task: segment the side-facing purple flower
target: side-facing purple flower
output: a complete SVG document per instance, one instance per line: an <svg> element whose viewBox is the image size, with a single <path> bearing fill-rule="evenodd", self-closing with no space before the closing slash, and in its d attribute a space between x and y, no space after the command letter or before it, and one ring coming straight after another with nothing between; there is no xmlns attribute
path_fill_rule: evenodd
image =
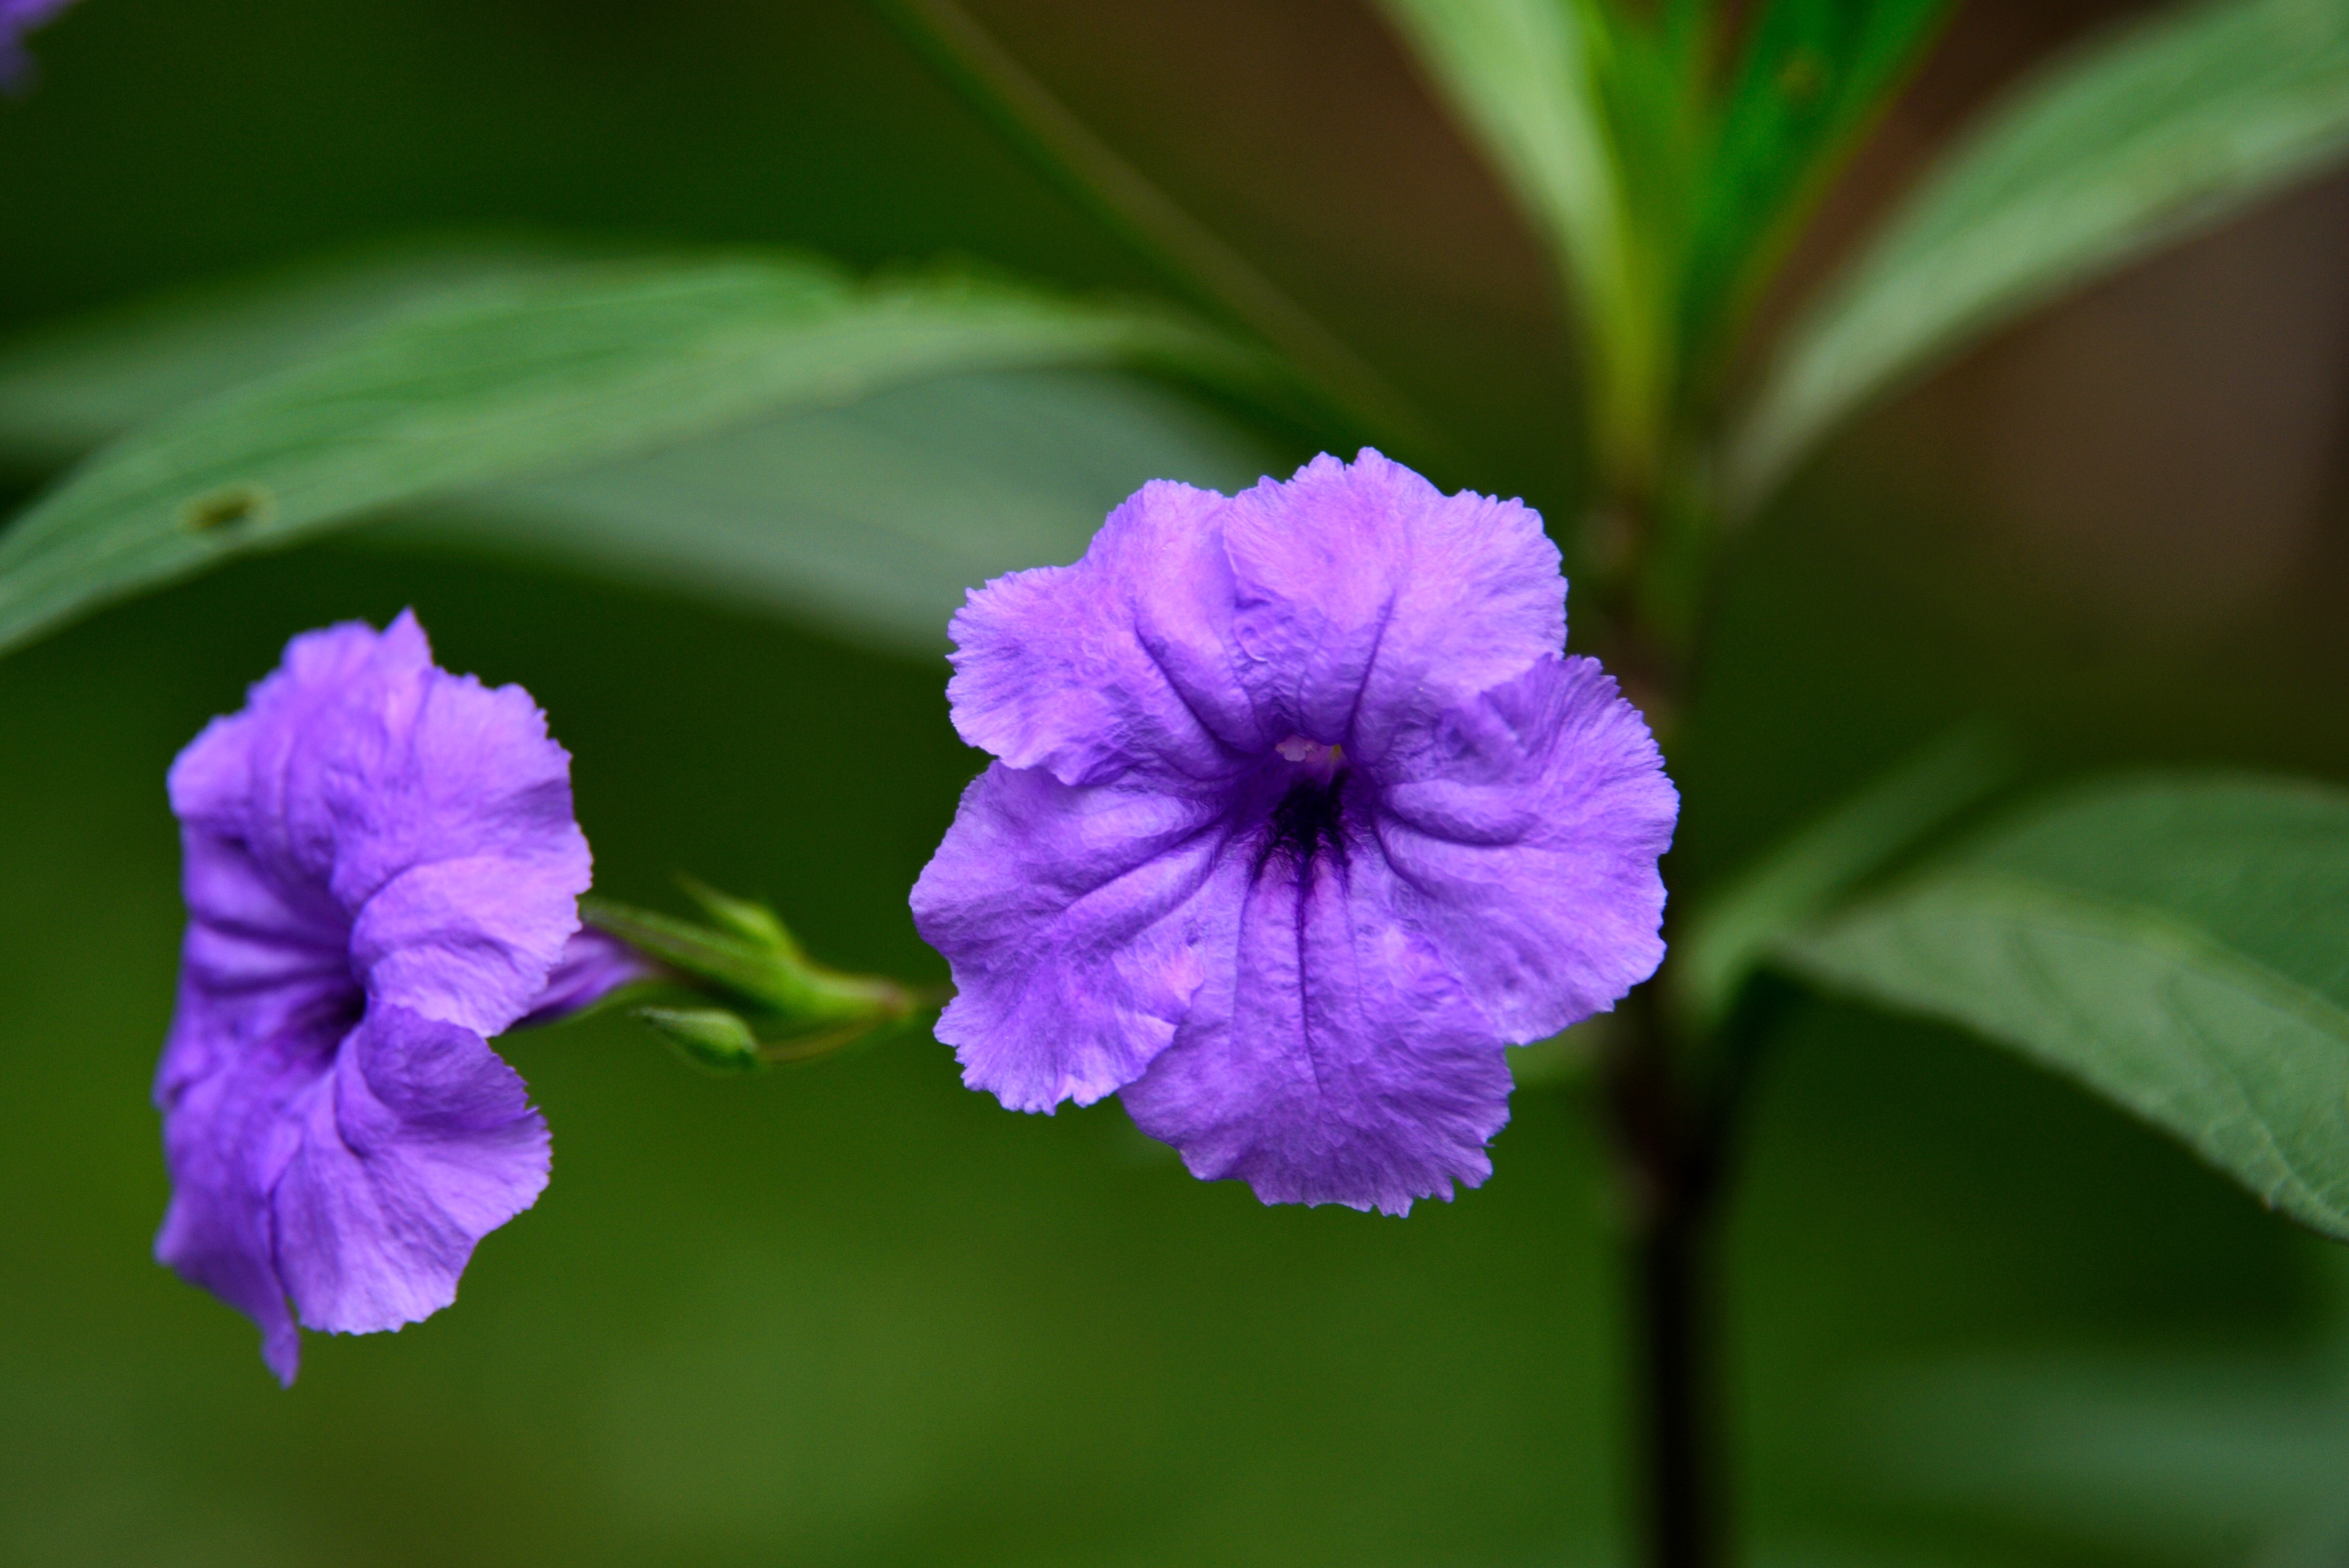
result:
<svg viewBox="0 0 2349 1568"><path fill-rule="evenodd" d="M442 672L411 614L381 632L353 623L296 636L241 712L213 720L173 763L168 789L182 830L187 926L178 1000L155 1085L173 1195L155 1245L159 1259L255 1319L270 1368L290 1384L299 1363L297 1324L336 1333L394 1329L448 1305L477 1241L533 1202L548 1178L548 1133L520 1078L484 1043L536 1006L578 923L576 901L590 883L590 850L574 819L568 760L528 693Z"/></svg>
<svg viewBox="0 0 2349 1568"><path fill-rule="evenodd" d="M1518 502L1440 493L1417 475L1366 449L1351 466L1330 457L1234 497L1157 480L1118 508L1076 565L1015 573L978 590L954 621L953 721L966 740L994 754L912 894L917 927L948 958L959 993L937 1026L975 1086L1025 1111L1118 1092L1141 1130L1179 1149L1195 1176L1245 1179L1261 1199L1406 1212L1413 1200L1482 1181L1512 1087L1503 1047L1543 1037L1614 1004L1661 961L1660 875L1679 805L1646 724L1592 659L1563 656L1566 583L1537 515Z"/></svg>
<svg viewBox="0 0 2349 1568"><path fill-rule="evenodd" d="M71 4L73 0L0 0L0 88L14 88L26 81L31 64L22 46L23 36L51 19Z"/></svg>

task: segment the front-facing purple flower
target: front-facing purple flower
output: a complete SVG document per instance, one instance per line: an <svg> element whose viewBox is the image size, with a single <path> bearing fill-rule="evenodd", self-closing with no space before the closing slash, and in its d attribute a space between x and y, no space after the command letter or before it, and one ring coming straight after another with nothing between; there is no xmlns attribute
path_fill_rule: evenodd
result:
<svg viewBox="0 0 2349 1568"><path fill-rule="evenodd" d="M912 895L918 928L949 959L958 994L937 1026L973 1085L1025 1111L1119 1093L1141 1130L1178 1148L1195 1176L1245 1179L1264 1202L1334 1202L1396 1213L1490 1174L1485 1144L1506 1121L1511 1080L1503 1052L1611 1006L1661 961L1660 856L1669 845L1679 805L1646 724L1592 659L1563 656L1566 583L1537 516L1520 503L1440 493L1417 475L1366 449L1351 466L1328 457L1233 498L1158 480L1116 509L1077 564L1011 573L976 592L954 623L953 721L966 740L994 754Z"/></svg>
<svg viewBox="0 0 2349 1568"><path fill-rule="evenodd" d="M574 819L567 758L528 693L442 672L411 614L380 633L355 623L299 635L239 713L214 720L174 761L168 788L182 832L188 923L177 1005L155 1086L174 1194L155 1245L159 1259L251 1315L262 1327L264 1360L289 1384L299 1362L297 1326L352 1334L395 1328L449 1305L476 1242L533 1202L548 1177L548 1134L520 1078L484 1042L534 1009L578 923L576 903L590 881L590 850Z"/></svg>

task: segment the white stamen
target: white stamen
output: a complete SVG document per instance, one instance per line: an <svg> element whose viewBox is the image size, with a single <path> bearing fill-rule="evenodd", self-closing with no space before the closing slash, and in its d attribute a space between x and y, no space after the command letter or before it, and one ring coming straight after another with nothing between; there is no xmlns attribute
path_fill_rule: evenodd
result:
<svg viewBox="0 0 2349 1568"><path fill-rule="evenodd" d="M1323 745L1300 735L1293 735L1277 745L1276 751L1282 758L1293 764L1334 769L1343 754L1337 745Z"/></svg>

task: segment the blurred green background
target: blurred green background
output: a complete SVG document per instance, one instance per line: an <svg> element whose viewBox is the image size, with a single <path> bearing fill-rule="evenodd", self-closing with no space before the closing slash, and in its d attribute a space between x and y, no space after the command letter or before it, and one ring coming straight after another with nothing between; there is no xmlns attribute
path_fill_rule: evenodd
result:
<svg viewBox="0 0 2349 1568"><path fill-rule="evenodd" d="M827 959L938 979L903 901L978 761L946 725L942 663L878 658L771 620L366 534L254 561L96 618L0 665L0 1559L28 1563L1509 1564L1609 1562L1619 1540L1619 1330L1599 1152L1571 1083L1522 1089L1486 1189L1404 1220L1258 1207L1241 1188L1195 1183L1112 1105L1029 1119L962 1089L946 1048L913 1035L822 1068L744 1082L699 1078L616 1020L508 1040L556 1132L555 1181L536 1209L483 1243L457 1308L394 1336L311 1340L297 1387L276 1390L243 1320L148 1261L165 1191L146 1081L169 1010L180 915L164 767L304 626L417 607L448 666L528 686L569 748L604 892L666 905L676 870L770 895ZM1956 1034L1806 1001L1777 1030L1729 1238L1730 1349L1744 1536L1772 1563L2334 1563L2349 1515L2349 1270L2182 1152L2066 1087ZM2138 760L2241 761L2349 779L2348 186L2299 192L2002 338L1848 435L1737 548L1696 707L1670 759L1689 803L1671 884L1699 887L1952 720L1988 711L2016 728L2040 777ZM525 227L626 240L802 243L866 263L955 252L1075 285L1149 286L1119 245L1037 181L858 5L709 0L86 2L37 39L38 88L0 107L0 325L18 328L154 287L418 230ZM1437 408L1464 454L1443 478L1575 515L1576 459L1556 431L1572 362L1531 244L1368 13L1335 0L1082 6L1024 0L983 14L1112 138ZM1971 6L1834 201L1847 230L1966 107L2112 5Z"/></svg>

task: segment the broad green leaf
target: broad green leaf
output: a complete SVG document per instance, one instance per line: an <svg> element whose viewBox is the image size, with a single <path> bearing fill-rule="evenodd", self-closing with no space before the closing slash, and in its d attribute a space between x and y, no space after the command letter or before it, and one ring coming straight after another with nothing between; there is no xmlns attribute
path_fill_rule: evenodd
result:
<svg viewBox="0 0 2349 1568"><path fill-rule="evenodd" d="M1827 183L1934 36L1951 7L1949 0L1772 0L1754 21L1717 120L1680 282L1681 340L1690 354L1711 356L1725 349Z"/></svg>
<svg viewBox="0 0 2349 1568"><path fill-rule="evenodd" d="M1858 258L1791 329L1731 444L1726 480L1731 505L1750 510L1840 419L2023 313L2321 168L2349 150L2349 0L2220 0L2168 13L2072 56L2013 95L1935 166Z"/></svg>
<svg viewBox="0 0 2349 1568"><path fill-rule="evenodd" d="M2267 1202L2329 1235L2349 1238L2349 795L2330 787L2247 779L2172 776L2109 783L2033 810L1882 897L1781 944L1777 954L1795 970L1838 990L1967 1025L2071 1077L2178 1138Z"/></svg>
<svg viewBox="0 0 2349 1568"><path fill-rule="evenodd" d="M946 624L968 589L1010 570L1076 560L1112 508L1152 478L1172 478L1232 492L1268 472L1284 473L1302 453L1285 453L1173 389L1137 376L1101 370L1019 370L937 377L888 389L853 403L762 419L721 435L590 469L466 491L432 515L381 526L378 533L574 562L590 570L813 621L850 640L886 651L933 656L947 646Z"/></svg>
<svg viewBox="0 0 2349 1568"><path fill-rule="evenodd" d="M1604 39L1583 0L1381 0L1381 10L1419 57L1440 94L1486 151L1556 259L1586 341L1596 438L1602 460L1619 469L1648 461L1671 373L1655 304L1658 281L1640 256L1596 76Z"/></svg>
<svg viewBox="0 0 2349 1568"><path fill-rule="evenodd" d="M953 375L915 381L848 404L760 418L731 430L588 468L463 490L426 512L370 526L367 535L568 560L585 568L816 621L845 637L893 652L932 655L946 645L945 624L968 588L1014 568L1075 559L1111 508L1149 478L1174 478L1229 491L1299 459L1153 378L1103 370L1036 370ZM476 243L359 256L140 304L48 335L31 347L0 355L0 450L69 458L171 409L171 397L201 396L285 365L445 289L449 278L533 277L559 255Z"/></svg>
<svg viewBox="0 0 2349 1568"><path fill-rule="evenodd" d="M1823 914L1853 888L1957 813L1978 802L2013 777L2011 748L1994 732L1965 729L1926 748L1775 848L1700 905L1672 945L1671 982L1685 1017L1708 1032L1726 1018L1745 982L1764 965L1775 944Z"/></svg>
<svg viewBox="0 0 2349 1568"><path fill-rule="evenodd" d="M202 569L224 556L494 480L570 467L712 433L769 411L845 402L882 387L957 370L1021 365L1157 362L1232 379L1255 375L1255 358L1179 318L1137 307L1077 304L1007 285L942 277L860 284L812 260L747 258L577 268L446 295L282 371L206 399L131 433L91 459L0 538L0 650L18 644L97 604Z"/></svg>
<svg viewBox="0 0 2349 1568"><path fill-rule="evenodd" d="M576 252L547 243L468 238L406 242L247 276L197 284L70 320L0 348L0 453L41 468L57 466L140 425L161 418L202 397L287 366L400 313L468 288L527 281L582 259Z"/></svg>

